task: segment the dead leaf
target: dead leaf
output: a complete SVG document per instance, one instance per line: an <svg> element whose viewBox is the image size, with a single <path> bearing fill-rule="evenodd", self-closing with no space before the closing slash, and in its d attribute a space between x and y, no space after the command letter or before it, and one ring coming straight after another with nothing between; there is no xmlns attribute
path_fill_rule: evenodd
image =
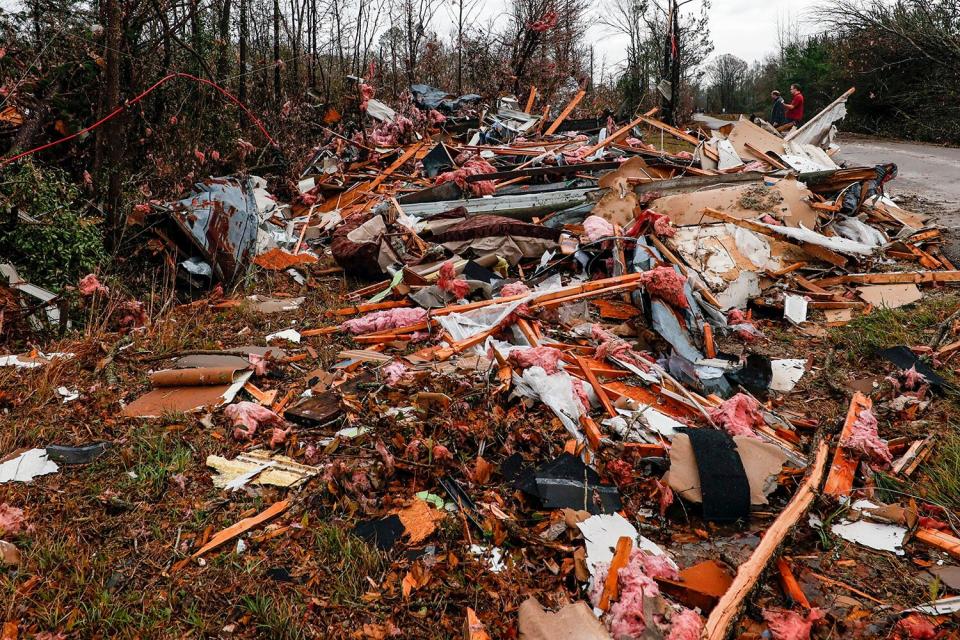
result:
<svg viewBox="0 0 960 640"><path fill-rule="evenodd" d="M472 476L473 474L473 480L476 484L483 485L487 484L492 476L493 466L481 456L478 456L475 461Z"/></svg>
<svg viewBox="0 0 960 640"><path fill-rule="evenodd" d="M410 544L418 544L431 535L436 529L436 522L444 518L445 514L434 509L425 501L416 499L406 508L396 512L401 521L408 536Z"/></svg>
<svg viewBox="0 0 960 640"><path fill-rule="evenodd" d="M426 585L430 580L431 572L424 567L421 562L415 562L410 570L404 577L401 583L401 588L404 599L408 599L412 592Z"/></svg>

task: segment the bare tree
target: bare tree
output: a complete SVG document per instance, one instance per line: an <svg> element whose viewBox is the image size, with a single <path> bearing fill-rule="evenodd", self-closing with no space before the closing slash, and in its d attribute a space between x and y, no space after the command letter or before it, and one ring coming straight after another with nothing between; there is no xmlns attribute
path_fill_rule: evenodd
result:
<svg viewBox="0 0 960 640"><path fill-rule="evenodd" d="M732 54L721 54L709 66L708 70L712 81L712 86L718 98L721 109L725 112L732 112L740 109L742 91L748 65L745 61Z"/></svg>

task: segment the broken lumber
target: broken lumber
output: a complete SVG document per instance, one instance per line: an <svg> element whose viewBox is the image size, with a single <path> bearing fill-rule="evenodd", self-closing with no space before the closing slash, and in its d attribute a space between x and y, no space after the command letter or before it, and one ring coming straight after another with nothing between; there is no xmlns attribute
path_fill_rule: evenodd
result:
<svg viewBox="0 0 960 640"><path fill-rule="evenodd" d="M826 442L820 442L810 472L786 507L765 532L759 544L749 559L740 566L732 584L709 615L702 636L706 640L724 640L731 626L735 621L745 600L754 587L778 548L787 535L809 508L815 496L824 472L829 448Z"/></svg>
<svg viewBox="0 0 960 640"><path fill-rule="evenodd" d="M830 286L840 284L902 284L955 283L960 282L960 270L951 270L947 271L915 271L880 273L856 273L833 277L823 278L816 281L820 286Z"/></svg>
<svg viewBox="0 0 960 640"><path fill-rule="evenodd" d="M841 433L839 438L826 482L822 493L835 497L847 496L852 488L857 461L844 450L840 444L848 438L856 421L862 411L872 408L872 401L866 396L859 392L855 392L851 401Z"/></svg>
<svg viewBox="0 0 960 640"><path fill-rule="evenodd" d="M619 596L618 574L620 569L626 567L629 562L630 555L632 550L633 542L631 538L627 536L621 536L617 541L615 553L610 563L608 571L598 605L598 608L605 611L609 609L611 599L615 599Z"/></svg>
<svg viewBox="0 0 960 640"><path fill-rule="evenodd" d="M190 556L194 559L209 551L217 548L241 535L247 531L269 520L286 511L290 504L289 498L275 503L260 513L250 517L245 518L215 534L207 543Z"/></svg>
<svg viewBox="0 0 960 640"><path fill-rule="evenodd" d="M571 100L565 108L543 134L546 136L552 135L584 97L587 92L581 88Z"/></svg>

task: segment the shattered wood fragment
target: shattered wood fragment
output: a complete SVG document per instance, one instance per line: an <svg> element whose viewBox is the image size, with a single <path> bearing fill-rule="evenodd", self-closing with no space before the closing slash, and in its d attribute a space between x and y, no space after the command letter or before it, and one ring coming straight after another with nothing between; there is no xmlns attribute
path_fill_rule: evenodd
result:
<svg viewBox="0 0 960 640"><path fill-rule="evenodd" d="M777 566L785 594L794 602L810 610L810 604L793 573L787 560L781 556L777 561Z"/></svg>
<svg viewBox="0 0 960 640"><path fill-rule="evenodd" d="M917 540L942 551L950 555L955 558L960 559L960 538L951 535L939 530L921 527L916 531L915 536Z"/></svg>
<svg viewBox="0 0 960 640"><path fill-rule="evenodd" d="M584 97L586 95L586 91L581 88L571 100L565 108L548 128L543 135L547 136L552 135ZM533 90L531 90L531 97L533 94Z"/></svg>
<svg viewBox="0 0 960 640"><path fill-rule="evenodd" d="M618 578L619 570L628 565L633 547L633 540L627 536L621 536L617 542L613 558L610 563L599 602L597 606L604 611L608 610L610 605L610 601L619 598Z"/></svg>
<svg viewBox="0 0 960 640"><path fill-rule="evenodd" d="M848 495L852 489L857 462L840 444L848 440L861 412L872 408L872 400L858 391L854 393L836 446L834 456L824 488L823 493L837 498Z"/></svg>
<svg viewBox="0 0 960 640"><path fill-rule="evenodd" d="M215 534L207 543L191 555L192 560L210 551L217 548L241 535L247 531L268 521L285 511L291 505L288 498L275 503L257 515L247 517Z"/></svg>
<svg viewBox="0 0 960 640"><path fill-rule="evenodd" d="M604 408L610 417L615 417L618 415L616 410L613 406L608 397L605 390L588 364L585 359L579 356L575 356L576 360L587 380L594 389Z"/></svg>
<svg viewBox="0 0 960 640"><path fill-rule="evenodd" d="M814 461L807 476L786 507L766 530L760 542L748 560L739 567L734 582L711 613L706 623L703 636L704 640L725 640L728 633L747 597L754 587L777 549L792 529L806 512L814 499L825 469L829 449L827 443L821 442L817 448Z"/></svg>

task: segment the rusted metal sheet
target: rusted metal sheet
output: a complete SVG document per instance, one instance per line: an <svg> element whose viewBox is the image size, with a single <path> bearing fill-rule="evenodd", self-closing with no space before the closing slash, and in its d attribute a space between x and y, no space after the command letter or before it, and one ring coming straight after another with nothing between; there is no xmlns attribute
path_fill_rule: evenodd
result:
<svg viewBox="0 0 960 640"><path fill-rule="evenodd" d="M258 207L254 195L254 183L253 179L215 178L196 185L197 191L190 197L170 205L170 217L186 235L207 262L212 266L216 279L229 283L246 268L254 254L259 223Z"/></svg>

